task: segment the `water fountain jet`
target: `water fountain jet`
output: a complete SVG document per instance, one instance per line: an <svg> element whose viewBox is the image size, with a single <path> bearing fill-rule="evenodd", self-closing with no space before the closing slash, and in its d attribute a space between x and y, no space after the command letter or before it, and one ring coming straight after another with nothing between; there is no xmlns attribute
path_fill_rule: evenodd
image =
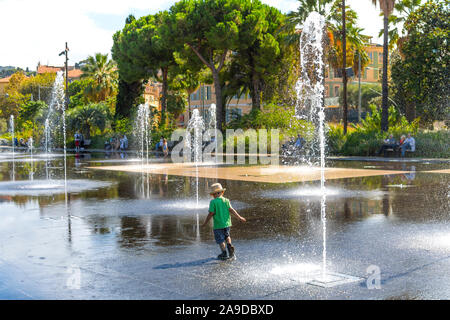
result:
<svg viewBox="0 0 450 320"><path fill-rule="evenodd" d="M322 268L320 276L308 283L319 286L327 287L359 280L360 279L327 271L327 249L326 200L325 177L325 145L326 147L324 124L325 120L324 105L324 47L325 21L324 17L316 12L312 12L306 19L302 28L300 40L300 52L301 76L296 86L297 94L296 117L306 120L314 125L315 129L315 140L310 145L310 159L320 157L321 180L320 178L321 201L322 245ZM319 145L319 154L317 154L316 145Z"/></svg>

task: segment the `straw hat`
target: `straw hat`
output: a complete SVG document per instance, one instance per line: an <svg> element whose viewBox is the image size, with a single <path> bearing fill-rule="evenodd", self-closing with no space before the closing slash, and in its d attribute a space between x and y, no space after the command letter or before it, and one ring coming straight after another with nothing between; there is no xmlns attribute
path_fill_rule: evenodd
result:
<svg viewBox="0 0 450 320"><path fill-rule="evenodd" d="M211 189L210 193L211 195L217 192L221 192L226 190L226 188L222 188L222 185L220 183L216 183L211 185Z"/></svg>

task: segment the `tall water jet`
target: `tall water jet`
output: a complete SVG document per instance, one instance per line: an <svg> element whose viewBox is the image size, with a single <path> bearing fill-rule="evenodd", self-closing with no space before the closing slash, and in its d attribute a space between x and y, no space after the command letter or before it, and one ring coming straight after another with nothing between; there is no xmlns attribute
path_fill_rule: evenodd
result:
<svg viewBox="0 0 450 320"><path fill-rule="evenodd" d="M142 165L145 161L148 165L149 147L151 140L151 136L150 129L151 131L150 120L150 110L148 104L139 104L138 109L136 122L137 132L137 138L140 144L140 155Z"/></svg>
<svg viewBox="0 0 450 320"><path fill-rule="evenodd" d="M45 144L47 155L48 157L48 152L53 148L55 141L61 144L61 131L62 133L62 139L64 158L64 180L65 200L66 212L68 212L67 176L67 159L66 136L65 111L66 103L66 98L64 90L64 78L63 71L58 71L56 75L52 90L50 101L45 122ZM69 221L71 216L68 213Z"/></svg>
<svg viewBox="0 0 450 320"><path fill-rule="evenodd" d="M347 275L327 271L327 243L326 210L325 169L325 145L326 147L324 124L325 120L324 105L324 73L325 67L324 60L325 18L316 12L312 12L306 19L302 27L300 41L300 53L301 75L296 87L297 93L296 116L301 119L303 119L313 126L314 130L310 130L309 143L307 147L309 151L308 155L310 164L316 164L319 157L321 176L320 184L321 198L322 245L322 268L320 276L308 283L324 287L331 287L337 285L362 280L359 278ZM319 147L317 151L317 144Z"/></svg>
<svg viewBox="0 0 450 320"><path fill-rule="evenodd" d="M200 115L198 109L194 109L191 118L188 123L186 133L186 141L188 141L189 146L189 150L192 154L192 145L193 147L193 160L196 166L202 162L202 134L205 129L205 125L203 119ZM192 139L191 132L194 132L193 143L191 141Z"/></svg>
<svg viewBox="0 0 450 320"><path fill-rule="evenodd" d="M31 182L33 179L34 174L33 163L33 139L31 136L28 141L28 146L30 153L30 171L29 175Z"/></svg>
<svg viewBox="0 0 450 320"><path fill-rule="evenodd" d="M50 134L50 127L49 118L46 118L44 124L44 146L46 154L46 157L48 157L49 150Z"/></svg>
<svg viewBox="0 0 450 320"><path fill-rule="evenodd" d="M61 138L62 136L64 140L63 142L65 146L65 102L64 81L63 71L58 71L56 75L54 83L52 88L51 97L46 116L45 124L45 129L44 133L46 153L52 150L56 143L62 143ZM61 131L63 134L61 135Z"/></svg>
<svg viewBox="0 0 450 320"><path fill-rule="evenodd" d="M325 180L325 143L324 122L325 118L324 109L324 87L323 83L324 79L324 59L323 51L325 24L325 18L316 12L312 12L307 18L304 23L301 31L300 44L300 59L301 75L296 87L297 93L296 115L298 118L305 119L314 125L315 129L314 137L318 137L320 157L321 179L321 191L322 195L321 204L321 214L323 242L322 263L322 278L325 279L326 275L326 203ZM318 141L313 141L310 147L310 156L317 158L317 153L315 149Z"/></svg>
<svg viewBox="0 0 450 320"><path fill-rule="evenodd" d="M150 109L148 104L139 104L138 109L137 116L135 125L137 130L136 138L140 145L140 150L139 155L141 160L142 174L142 197L146 199L145 186L144 182L146 181L147 193L147 199L149 196L149 177L148 170L144 179L144 162L148 167L149 161L149 147L151 143L151 118Z"/></svg>
<svg viewBox="0 0 450 320"><path fill-rule="evenodd" d="M200 115L198 109L194 109L192 115L192 116L187 125L185 141L187 141L190 159L191 159L192 141L191 131L194 135L193 142L194 160L196 171L196 207L198 210L199 202L199 185L198 168L198 164L202 162L202 134L205 129L205 125L203 119ZM196 214L197 224L197 237L199 237L199 215L197 209L197 216Z"/></svg>
<svg viewBox="0 0 450 320"><path fill-rule="evenodd" d="M15 178L15 132L14 121L14 117L12 114L10 117L10 131L12 139L12 164L13 168L12 173L12 179L14 182Z"/></svg>
<svg viewBox="0 0 450 320"><path fill-rule="evenodd" d="M214 131L215 152L215 161L217 164L218 160L218 146L217 133L216 114L216 105L212 103L209 109L209 118L208 129L213 129Z"/></svg>
<svg viewBox="0 0 450 320"><path fill-rule="evenodd" d="M45 121L44 126L44 145L46 156L46 166L45 164L46 170L46 175L47 181L49 178L49 173L48 169L49 163L49 148L50 130L49 120L48 117Z"/></svg>

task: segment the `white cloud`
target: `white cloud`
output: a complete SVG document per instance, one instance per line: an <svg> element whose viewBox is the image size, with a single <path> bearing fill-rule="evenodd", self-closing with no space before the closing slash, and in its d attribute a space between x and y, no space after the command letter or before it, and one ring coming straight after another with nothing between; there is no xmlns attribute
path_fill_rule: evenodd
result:
<svg viewBox="0 0 450 320"><path fill-rule="evenodd" d="M65 41L69 43L69 63L73 64L96 52L109 53L113 43L112 38L115 31L101 27L90 16L94 14L109 15L116 18L122 16L123 21L130 12L134 11L153 13L169 7L177 0L108 0L83 0L73 1L51 0L0 0L0 65L11 65L34 70L39 60L42 64L62 65L65 59L57 54L64 49ZM379 11L367 0L348 0L349 4L358 12L360 25L366 29L366 33L374 37L376 42L378 32L382 27L382 18L377 15ZM262 0L263 2L276 7L284 13L296 10L299 2L295 0Z"/></svg>
<svg viewBox="0 0 450 320"><path fill-rule="evenodd" d="M155 12L162 8L166 8L172 1L165 0L161 1L135 0L120 1L92 0L67 1L47 0L40 1L30 0L0 0L0 65L11 65L34 70L39 60L42 64L60 65L64 64L64 58L57 55L63 50L67 41L69 45L69 63L73 64L97 52L109 53L113 43L112 36L116 30L107 30L96 25L95 21L90 18L89 14L123 15L123 20L133 10L146 10L150 13Z"/></svg>

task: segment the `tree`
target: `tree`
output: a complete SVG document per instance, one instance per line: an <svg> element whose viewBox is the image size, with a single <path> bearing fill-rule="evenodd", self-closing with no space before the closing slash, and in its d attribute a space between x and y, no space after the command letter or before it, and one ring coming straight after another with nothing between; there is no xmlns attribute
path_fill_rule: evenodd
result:
<svg viewBox="0 0 450 320"><path fill-rule="evenodd" d="M288 19L287 24L289 29L295 29L299 25L303 24L303 23L311 12L317 12L322 15L327 19L329 12L327 9L327 5L333 2L335 0L298 0L299 4L297 11L293 11L287 14Z"/></svg>
<svg viewBox="0 0 450 320"><path fill-rule="evenodd" d="M22 84L26 79L25 75L22 71L18 71L12 75L7 86L6 87L4 93L0 97L0 116L4 118L9 118L10 115L17 117L20 106L30 100L30 94L25 95L20 92L20 88Z"/></svg>
<svg viewBox="0 0 450 320"><path fill-rule="evenodd" d="M450 60L450 45L448 40L450 33L450 17L448 13L449 0L441 0L437 1L428 1L410 14L404 25L407 34L401 50L403 54L396 56L391 68L392 86L398 100L402 102L408 120L412 121L417 113L421 118L421 122L428 123L434 120L448 119L450 112L450 92L448 84Z"/></svg>
<svg viewBox="0 0 450 320"><path fill-rule="evenodd" d="M361 106L363 110L368 110L369 103L372 99L380 96L381 92L381 85L376 83L372 84L365 83L361 85ZM348 102L349 106L353 106L354 107L358 106L359 100L359 89L357 84L348 84ZM341 105L343 98L343 94L342 89L339 93L339 102Z"/></svg>
<svg viewBox="0 0 450 320"><path fill-rule="evenodd" d="M278 10L270 6L263 4L259 1L248 1L241 1L243 7L242 22L239 27L238 47L233 52L230 58L231 60L230 74L227 84L240 94L248 90L252 99L252 109L261 109L261 97L265 87L275 82L284 66L285 59L285 55L292 53L287 48L284 41L286 34L282 29L285 21L285 16ZM232 81L238 82L233 87Z"/></svg>
<svg viewBox="0 0 450 320"><path fill-rule="evenodd" d="M87 87L85 93L91 100L97 102L104 101L116 91L117 87L117 81L118 77L115 62L109 59L107 54L96 53L95 56L89 56L82 68L83 73L81 77L84 78L91 78L95 81L91 85Z"/></svg>
<svg viewBox="0 0 450 320"><path fill-rule="evenodd" d="M24 79L20 86L19 90L23 95L29 94L33 96L33 100L40 100L49 103L50 101L52 88L55 80L56 74L54 73L44 73L42 74L38 74L34 76Z"/></svg>
<svg viewBox="0 0 450 320"><path fill-rule="evenodd" d="M20 124L25 122L28 121L36 122L37 118L41 115L42 112L48 108L46 103L42 101L30 101L27 103L23 104L20 108L18 112L18 123Z"/></svg>
<svg viewBox="0 0 450 320"><path fill-rule="evenodd" d="M357 13L344 3L342 4L337 0L332 6L329 17L329 30L331 31L330 44L328 54L328 60L330 64L335 70L340 70L343 78L343 87L342 98L344 124L343 131L345 135L347 132L348 115L347 88L348 79L346 69L348 65L352 67L355 74L359 74L359 69L363 70L369 62L369 58L364 47L368 41L368 37L362 35L363 29L357 27Z"/></svg>
<svg viewBox="0 0 450 320"><path fill-rule="evenodd" d="M131 113L131 108L141 103L142 101L142 93L144 89L144 85L147 81L149 77L149 71L147 68L143 68L134 61L130 52L130 46L135 42L129 38L133 35L133 29L136 27L130 24L137 19L132 15L129 15L126 20L123 30L116 32L113 37L112 57L117 63L119 71L118 92L116 106L115 119L117 120L130 117Z"/></svg>
<svg viewBox="0 0 450 320"><path fill-rule="evenodd" d="M313 11L318 12L325 17L326 27L326 38L324 59L326 59L331 66L340 73L343 74L344 62L343 30L344 28L343 17L345 12L345 34L346 38L345 45L345 65L349 65L353 67L355 73L359 73L359 55L361 58L361 70L368 64L369 59L365 51L364 46L367 41L366 37L362 36L363 29L357 27L357 13L348 6L342 7L342 0L299 0L300 5L297 11L288 14L289 19L288 23L292 25L297 25L303 23L307 16ZM300 33L296 32L290 37L292 41L300 37ZM347 116L347 111L344 107L344 121ZM343 79L345 83L348 79Z"/></svg>
<svg viewBox="0 0 450 320"><path fill-rule="evenodd" d="M144 102L142 95L144 88L144 80L139 80L130 82L120 79L118 83L118 93L116 102L115 119L128 118L131 116L131 108Z"/></svg>
<svg viewBox="0 0 450 320"><path fill-rule="evenodd" d="M405 38L405 33L399 34L399 26L404 23L411 13L421 4L422 0L401 0L396 2L394 6L395 12L389 15L389 25L394 27L388 31L389 41L389 48L392 49L396 45L401 49L401 44ZM384 29L381 29L379 35L380 38L384 33Z"/></svg>
<svg viewBox="0 0 450 320"><path fill-rule="evenodd" d="M168 13L165 11L152 15L144 16L137 20L132 18L127 18L127 23L122 31L115 34L114 37L113 56L119 65L119 70L122 79L128 83L134 83L134 87L138 86L138 81L145 82L152 78L156 79L162 83L161 110L161 125L165 123L169 80L169 70L172 66L176 65L174 55L175 46L171 40L170 32L167 31L168 26L165 24L170 22L168 18Z"/></svg>
<svg viewBox="0 0 450 320"><path fill-rule="evenodd" d="M69 108L76 106L87 104L90 102L94 102L94 100L90 99L90 96L85 93L90 90L89 88L95 87L95 80L92 78L83 78L70 82L68 89L68 94L70 98L69 104Z"/></svg>
<svg viewBox="0 0 450 320"><path fill-rule="evenodd" d="M198 59L211 71L215 90L217 114L217 127L220 131L224 120L225 110L222 99L222 90L220 77L220 73L224 67L227 56L236 48L239 37L239 27L242 21L241 1L235 0L181 0L172 6L170 10L170 16L172 20L171 26L172 26L171 32L175 37L176 42L180 45L186 47L181 51L185 58L192 60Z"/></svg>
<svg viewBox="0 0 450 320"><path fill-rule="evenodd" d="M111 117L109 109L107 105L103 103L92 103L87 105L78 106L68 110L67 113L67 121L68 127L72 132L80 130L86 139L90 139L91 133L96 129L103 131Z"/></svg>
<svg viewBox="0 0 450 320"><path fill-rule="evenodd" d="M384 17L384 25L383 48L383 64L382 87L382 108L381 131L387 131L389 126L388 119L388 72L387 74L388 66L388 59L389 51L388 42L389 34L388 36L389 28L389 17L392 13L395 5L395 0L372 0L372 3L376 6L377 2L379 3L381 11Z"/></svg>

